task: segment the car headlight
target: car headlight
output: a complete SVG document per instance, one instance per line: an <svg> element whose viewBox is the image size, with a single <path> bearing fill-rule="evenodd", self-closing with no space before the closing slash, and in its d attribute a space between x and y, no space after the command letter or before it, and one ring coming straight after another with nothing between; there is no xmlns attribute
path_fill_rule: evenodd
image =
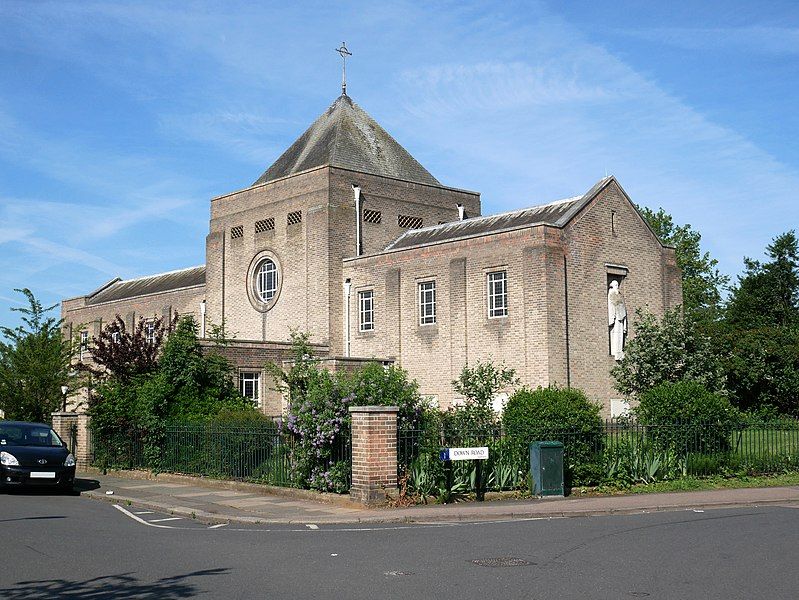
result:
<svg viewBox="0 0 799 600"><path fill-rule="evenodd" d="M76 465L76 462L74 457L70 452L66 458L64 465L66 467L71 467Z"/></svg>
<svg viewBox="0 0 799 600"><path fill-rule="evenodd" d="M0 464L7 466L19 466L19 463L15 456L7 452L3 451L4 452L0 452Z"/></svg>

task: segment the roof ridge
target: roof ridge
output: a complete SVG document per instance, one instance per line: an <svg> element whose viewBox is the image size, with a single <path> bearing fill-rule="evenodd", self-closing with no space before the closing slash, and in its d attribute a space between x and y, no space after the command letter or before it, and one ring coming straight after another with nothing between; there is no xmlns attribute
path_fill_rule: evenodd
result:
<svg viewBox="0 0 799 600"><path fill-rule="evenodd" d="M409 241L411 246L419 243L414 244L414 237L424 238L449 230L456 232L460 229L464 229L460 237L473 235L469 230L479 229L480 225L493 222L498 224L503 221L528 214L532 216L538 213L543 213L541 218L545 219L547 210L563 206L560 210L567 212L585 198L587 194L582 194L541 204L499 213L443 223L422 228L408 230L387 245L383 251L393 250L402 245L402 241ZM540 223L528 221L519 226L530 226Z"/></svg>
<svg viewBox="0 0 799 600"><path fill-rule="evenodd" d="M119 279L116 283L126 283L144 280L162 276L175 274L188 271L203 268L207 268L205 264L173 270L129 279Z"/></svg>
<svg viewBox="0 0 799 600"><path fill-rule="evenodd" d="M343 115L339 114L336 121L333 125L335 133L333 141L333 148L330 154L329 159L329 164L333 165L337 158L338 150L338 141L341 129L340 121ZM344 98L349 99L346 95L346 93L342 93L333 104L336 105ZM350 100L351 105L355 103ZM338 108L335 110L339 110Z"/></svg>

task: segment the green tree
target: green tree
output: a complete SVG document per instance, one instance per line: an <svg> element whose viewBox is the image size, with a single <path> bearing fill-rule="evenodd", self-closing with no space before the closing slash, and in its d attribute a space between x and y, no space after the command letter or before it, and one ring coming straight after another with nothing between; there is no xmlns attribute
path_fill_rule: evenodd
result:
<svg viewBox="0 0 799 600"><path fill-rule="evenodd" d="M5 340L0 343L0 409L4 411L6 418L30 421L43 421L49 418L50 413L60 408L63 400L60 386L67 385L71 388L75 387L76 376L71 373L70 365L73 353L72 340L64 339L61 332L62 321L46 314L58 306L43 307L30 290L26 288L14 290L24 295L28 303L27 307L11 309L22 314L22 324L15 328L0 327L0 332Z"/></svg>
<svg viewBox="0 0 799 600"><path fill-rule="evenodd" d="M463 395L466 403L453 409L450 420L452 425L457 428L478 430L491 427L497 423L497 416L493 408L493 400L499 392L509 387L514 387L520 384L514 369L508 368L501 364L497 366L490 361L477 361L473 366L465 365L457 379L451 382L456 392Z"/></svg>
<svg viewBox="0 0 799 600"><path fill-rule="evenodd" d="M676 260L682 274L683 307L686 312L698 321L711 321L718 318L722 299L722 292L729 283L729 277L721 274L717 267L718 261L710 256L709 252L701 252L701 233L692 229L690 224L676 226L672 217L661 208L656 212L648 208L638 206L641 214L662 242L675 247Z"/></svg>
<svg viewBox="0 0 799 600"><path fill-rule="evenodd" d="M699 329L692 317L684 314L677 308L666 313L659 322L653 314L636 311L635 335L627 344L624 358L610 371L616 381L615 388L626 397L636 397L661 383L687 380L699 382L712 392L724 391L724 376L720 360L708 336Z"/></svg>
<svg viewBox="0 0 799 600"><path fill-rule="evenodd" d="M772 326L744 329L729 326L722 329L715 341L722 354L727 387L732 401L742 410L789 415L799 418L799 326L783 327Z"/></svg>
<svg viewBox="0 0 799 600"><path fill-rule="evenodd" d="M199 343L196 322L191 316L180 318L174 332L167 338L157 371L151 383L154 387L150 392L153 396L151 401L155 414L159 412L158 407L163 407L163 416L173 420L202 419L218 414L221 410L245 409L251 403L242 397L234 383L233 368L225 358L212 350L204 352Z"/></svg>
<svg viewBox="0 0 799 600"><path fill-rule="evenodd" d="M118 314L115 319L105 326L98 337L93 339L91 351L93 363L85 363L82 367L100 381L110 378L127 381L137 376L155 371L158 366L158 358L165 335L168 331L160 317L148 322L141 316L132 331L128 331L123 319ZM152 333L148 334L147 326L152 327ZM174 328L174 320L169 326Z"/></svg>
<svg viewBox="0 0 799 600"><path fill-rule="evenodd" d="M726 321L733 326L747 328L762 326L786 326L799 323L799 249L795 231L789 231L778 236L767 246L766 253L769 260L763 263L749 258L744 259L745 271L732 291L726 310Z"/></svg>

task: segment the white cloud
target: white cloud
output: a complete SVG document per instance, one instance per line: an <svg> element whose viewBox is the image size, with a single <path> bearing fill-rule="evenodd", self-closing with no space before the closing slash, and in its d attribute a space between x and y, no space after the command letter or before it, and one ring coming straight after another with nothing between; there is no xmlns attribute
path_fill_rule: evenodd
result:
<svg viewBox="0 0 799 600"><path fill-rule="evenodd" d="M764 26L749 26L747 27L698 28L683 28L667 27L659 28L614 30L618 34L669 45L689 50L716 51L726 52L731 51L744 52L748 55L792 55L799 54L799 29L795 28Z"/></svg>

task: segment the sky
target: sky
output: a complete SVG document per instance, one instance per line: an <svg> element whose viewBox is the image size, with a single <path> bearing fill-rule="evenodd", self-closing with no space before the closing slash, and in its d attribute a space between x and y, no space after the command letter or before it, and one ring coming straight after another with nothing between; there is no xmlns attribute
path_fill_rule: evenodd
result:
<svg viewBox="0 0 799 600"><path fill-rule="evenodd" d="M29 287L44 304L89 293L113 277L129 278L202 264L211 197L249 186L340 94L341 59L334 51L344 39L353 54L347 65L348 93L443 184L482 192L483 214L506 211L582 194L607 173L615 175L635 203L670 212L678 224L691 224L726 275L740 274L744 256L759 258L772 238L799 225L799 2L513 2L169 2L0 0L0 325L16 325L22 298L13 288Z"/></svg>

